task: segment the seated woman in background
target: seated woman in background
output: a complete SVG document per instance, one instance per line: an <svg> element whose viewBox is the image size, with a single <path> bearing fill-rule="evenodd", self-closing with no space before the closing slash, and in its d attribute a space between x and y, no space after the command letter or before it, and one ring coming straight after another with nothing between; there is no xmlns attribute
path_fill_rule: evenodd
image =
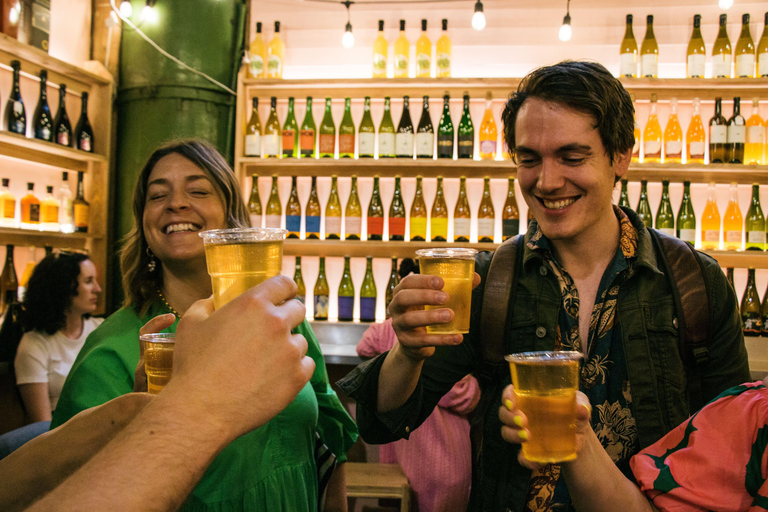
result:
<svg viewBox="0 0 768 512"><path fill-rule="evenodd" d="M168 319L157 319L173 333L180 318L195 301L211 296L212 288L207 269L203 242L199 235L203 230L248 227L250 222L235 175L221 155L208 143L198 140L184 140L164 145L152 154L138 176L133 201L134 226L124 241L121 258L125 304L89 337L66 382L51 427L60 425L79 412L135 390L146 390L146 383L135 374L140 357L139 330L149 319L165 314ZM293 331L304 336L308 343L308 354L315 362L316 368L312 378L289 406L265 425L237 439L225 448L213 462L182 508L188 510L248 510L310 512L317 510L319 490L314 451L317 433L341 463L357 436L357 428L330 386L319 345L308 323L304 321ZM337 470L329 487L326 510L347 510L342 471ZM210 386L227 386L228 382L211 382ZM212 343L227 343L226 339L215 339Z"/></svg>
<svg viewBox="0 0 768 512"><path fill-rule="evenodd" d="M96 266L85 254L60 252L46 257L34 268L23 302L23 314L22 321L26 332L19 343L14 363L16 379L29 423L50 421L66 378L88 335L99 326L103 319L90 317L96 309L101 288L97 280Z"/></svg>

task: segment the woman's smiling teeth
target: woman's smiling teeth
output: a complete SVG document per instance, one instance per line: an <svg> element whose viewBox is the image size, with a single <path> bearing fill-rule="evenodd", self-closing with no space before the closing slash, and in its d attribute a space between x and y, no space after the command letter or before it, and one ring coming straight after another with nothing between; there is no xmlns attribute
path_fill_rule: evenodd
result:
<svg viewBox="0 0 768 512"><path fill-rule="evenodd" d="M575 202L577 198L572 198L560 200L556 200L554 201L541 198L541 200L544 206L549 209L562 209L566 207Z"/></svg>
<svg viewBox="0 0 768 512"><path fill-rule="evenodd" d="M171 224L165 228L165 233L170 234L176 232L195 232L200 230L200 227L196 225L188 223L180 223L178 224Z"/></svg>

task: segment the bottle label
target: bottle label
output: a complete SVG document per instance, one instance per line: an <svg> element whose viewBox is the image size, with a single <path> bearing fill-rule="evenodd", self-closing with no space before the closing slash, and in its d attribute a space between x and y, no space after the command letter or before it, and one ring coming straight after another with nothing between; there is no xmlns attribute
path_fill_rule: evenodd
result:
<svg viewBox="0 0 768 512"><path fill-rule="evenodd" d="M328 154L333 155L335 151L335 136L331 134L319 134L319 152L322 154Z"/></svg>
<svg viewBox="0 0 768 512"><path fill-rule="evenodd" d="M383 235L383 229L384 221L383 217L372 217L368 216L367 219L367 234L370 238L371 235Z"/></svg>
<svg viewBox="0 0 768 512"><path fill-rule="evenodd" d="M458 148L457 152L459 157L474 158L474 141L472 137L464 136L459 136L458 141Z"/></svg>
<svg viewBox="0 0 768 512"><path fill-rule="evenodd" d="M329 297L328 295L319 295L315 294L313 298L314 306L314 318L319 319L327 319L328 315Z"/></svg>
<svg viewBox="0 0 768 512"><path fill-rule="evenodd" d="M437 152L438 158L453 158L453 137L448 135L437 135Z"/></svg>
<svg viewBox="0 0 768 512"><path fill-rule="evenodd" d="M70 144L70 135L68 131L60 131L57 135L57 143L61 145L69 146Z"/></svg>
<svg viewBox="0 0 768 512"><path fill-rule="evenodd" d="M274 55L269 55L268 60L268 74L272 77L280 77L282 74L282 61L278 56Z"/></svg>
<svg viewBox="0 0 768 512"><path fill-rule="evenodd" d="M261 152L261 138L260 134L248 134L245 138L245 156L260 156Z"/></svg>
<svg viewBox="0 0 768 512"><path fill-rule="evenodd" d="M754 244L765 244L766 240L766 232L762 230L757 231L748 231L747 236L747 243Z"/></svg>
<svg viewBox="0 0 768 512"><path fill-rule="evenodd" d="M42 139L48 141L52 140L51 137L51 132L50 128L44 126L41 130Z"/></svg>
<svg viewBox="0 0 768 512"><path fill-rule="evenodd" d="M671 236L676 236L675 231L674 229L670 228L657 228L658 231Z"/></svg>
<svg viewBox="0 0 768 512"><path fill-rule="evenodd" d="M280 136L276 133L271 134L265 134L263 138L264 146L264 151L267 156L278 156L280 152Z"/></svg>
<svg viewBox="0 0 768 512"><path fill-rule="evenodd" d="M338 296L338 316L339 320L353 320L354 296Z"/></svg>
<svg viewBox="0 0 768 512"><path fill-rule="evenodd" d="M753 77L755 70L755 58L754 53L746 53L736 56L736 62L735 73L736 77Z"/></svg>
<svg viewBox="0 0 768 512"><path fill-rule="evenodd" d="M480 152L484 154L491 154L495 156L496 150L496 140L491 140L488 139L480 141Z"/></svg>
<svg viewBox="0 0 768 512"><path fill-rule="evenodd" d="M354 134L339 134L339 154L350 154L354 156L355 150L355 138Z"/></svg>
<svg viewBox="0 0 768 512"><path fill-rule="evenodd" d="M309 216L309 215L305 217L305 225L306 235L314 234L318 236L320 232L320 228L321 216Z"/></svg>
<svg viewBox="0 0 768 512"><path fill-rule="evenodd" d="M20 115L24 112L23 102L19 101L13 101L13 105L12 109L15 114Z"/></svg>
<svg viewBox="0 0 768 512"><path fill-rule="evenodd" d="M251 226L254 227L258 228L262 227L262 214L250 213L249 215L251 223Z"/></svg>
<svg viewBox="0 0 768 512"><path fill-rule="evenodd" d="M743 332L750 334L759 334L762 330L762 319L759 313L747 313L748 316L742 316L743 324Z"/></svg>
<svg viewBox="0 0 768 512"><path fill-rule="evenodd" d="M620 54L620 76L637 77L637 56L636 51L632 53L624 53Z"/></svg>
<svg viewBox="0 0 768 512"><path fill-rule="evenodd" d="M454 238L463 237L469 239L470 234L470 230L471 220L468 218L454 218Z"/></svg>
<svg viewBox="0 0 768 512"><path fill-rule="evenodd" d="M679 159L682 155L682 141L667 141L665 144L665 154L666 158L675 158Z"/></svg>
<svg viewBox="0 0 768 512"><path fill-rule="evenodd" d="M519 232L519 219L502 219L502 237L506 239L506 238L517 235Z"/></svg>
<svg viewBox="0 0 768 512"><path fill-rule="evenodd" d="M285 229L292 233L299 233L301 228L301 215L286 215L286 225Z"/></svg>
<svg viewBox="0 0 768 512"><path fill-rule="evenodd" d="M359 156L365 156L372 157L374 156L375 138L375 134L367 132L361 132L358 137L358 141L359 147L358 146Z"/></svg>
<svg viewBox="0 0 768 512"><path fill-rule="evenodd" d="M86 133L82 133L79 139L79 149L84 151L91 152L92 150L92 141L90 136Z"/></svg>
<svg viewBox="0 0 768 512"><path fill-rule="evenodd" d="M426 156L432 158L434 154L434 133L420 133L422 132L416 134L416 150L417 156Z"/></svg>
<svg viewBox="0 0 768 512"><path fill-rule="evenodd" d="M255 77L262 77L264 70L264 61L262 56L255 54L251 54L250 57L249 67L251 74Z"/></svg>
<svg viewBox="0 0 768 512"><path fill-rule="evenodd" d="M451 70L451 55L447 53L442 52L438 52L436 56L436 63L438 76L443 77L449 77Z"/></svg>
<svg viewBox="0 0 768 512"><path fill-rule="evenodd" d="M300 148L302 156L311 156L315 148L315 130L301 130L300 135Z"/></svg>
<svg viewBox="0 0 768 512"><path fill-rule="evenodd" d="M397 133L395 136L395 140L396 156L408 156L412 157L414 153L414 138L412 133Z"/></svg>
<svg viewBox="0 0 768 512"><path fill-rule="evenodd" d="M431 64L431 56L424 53L419 53L416 55L417 71L417 76L429 76L430 72Z"/></svg>
<svg viewBox="0 0 768 512"><path fill-rule="evenodd" d="M689 242L693 245L695 243L696 233L696 229L680 229L680 234L679 238L684 241Z"/></svg>
<svg viewBox="0 0 768 512"><path fill-rule="evenodd" d="M731 78L731 69L732 57L730 53L726 54L722 52L721 54L713 55L712 57L713 77L724 77Z"/></svg>
<svg viewBox="0 0 768 512"><path fill-rule="evenodd" d="M723 144L727 142L727 134L728 128L724 125L710 125L710 144Z"/></svg>
<svg viewBox="0 0 768 512"><path fill-rule="evenodd" d="M394 156L395 152L395 134L391 133L383 133L379 132L378 149L378 153L379 157L384 156Z"/></svg>
<svg viewBox="0 0 768 512"><path fill-rule="evenodd" d="M407 76L409 64L408 61L408 56L401 54L396 54L394 63L395 71L398 76Z"/></svg>
<svg viewBox="0 0 768 512"><path fill-rule="evenodd" d="M390 239L394 236L405 236L405 217L389 217L389 235Z"/></svg>
<svg viewBox="0 0 768 512"><path fill-rule="evenodd" d="M374 52L373 57L373 72L375 77L382 77L386 76L387 59L386 55L380 53Z"/></svg>
<svg viewBox="0 0 768 512"><path fill-rule="evenodd" d="M295 144L295 131L291 129L287 130L282 130L282 152L288 156L292 156L294 150Z"/></svg>
<svg viewBox="0 0 768 512"><path fill-rule="evenodd" d="M493 239L494 237L494 219L490 218L478 218L478 239L487 237Z"/></svg>
<svg viewBox="0 0 768 512"><path fill-rule="evenodd" d="M642 76L647 77L654 77L658 75L658 54L643 54L641 60Z"/></svg>
<svg viewBox="0 0 768 512"><path fill-rule="evenodd" d="M731 125L727 127L727 142L731 144L738 143L743 144L746 140L746 127L742 125Z"/></svg>
<svg viewBox="0 0 768 512"><path fill-rule="evenodd" d="M361 235L362 218L358 216L346 216L344 221L345 229L345 236L354 235Z"/></svg>
<svg viewBox="0 0 768 512"><path fill-rule="evenodd" d="M660 158L661 154L661 141L655 140L645 141L643 148L644 148L644 158L654 157L655 158Z"/></svg>
<svg viewBox="0 0 768 512"><path fill-rule="evenodd" d="M74 223L76 228L87 228L89 223L89 205L75 204L74 209Z"/></svg>
<svg viewBox="0 0 768 512"><path fill-rule="evenodd" d="M437 218L433 217L431 220L431 237L433 240L437 238L441 238L447 242L448 224L448 218Z"/></svg>
<svg viewBox="0 0 768 512"><path fill-rule="evenodd" d="M759 77L763 77L768 76L768 52L764 52L759 54L758 59L758 73L757 73Z"/></svg>
<svg viewBox="0 0 768 512"><path fill-rule="evenodd" d="M688 157L689 160L694 159L704 159L705 151L705 144L702 140L702 142L689 142Z"/></svg>
<svg viewBox="0 0 768 512"><path fill-rule="evenodd" d="M54 201L55 202L49 203L44 202L41 206L41 212L42 222L48 224L58 224L59 212L59 208L58 203Z"/></svg>
<svg viewBox="0 0 768 512"><path fill-rule="evenodd" d="M704 230L702 236L703 242L708 242L719 243L720 239L720 230Z"/></svg>
<svg viewBox="0 0 768 512"><path fill-rule="evenodd" d="M427 230L427 219L424 217L410 217L410 239L412 240L417 237L419 237L426 240Z"/></svg>
<svg viewBox="0 0 768 512"><path fill-rule="evenodd" d="M367 321L371 322L375 321L376 297L360 297L360 321Z"/></svg>
<svg viewBox="0 0 768 512"><path fill-rule="evenodd" d="M325 221L325 237L327 238L331 235L340 235L341 231L341 216L326 216Z"/></svg>
<svg viewBox="0 0 768 512"><path fill-rule="evenodd" d="M736 243L740 244L742 241L742 231L738 230L726 230L725 233L725 241L731 243Z"/></svg>
<svg viewBox="0 0 768 512"><path fill-rule="evenodd" d="M762 126L748 126L746 130L746 142L752 144L760 144L764 143L765 138L766 128ZM761 153L763 151L758 151Z"/></svg>
<svg viewBox="0 0 768 512"><path fill-rule="evenodd" d="M0 210L0 214L3 219L15 219L15 208L16 204L15 200L2 198L0 201L2 205L2 209Z"/></svg>
<svg viewBox="0 0 768 512"><path fill-rule="evenodd" d="M281 228L281 215L265 215L265 228Z"/></svg>
<svg viewBox="0 0 768 512"><path fill-rule="evenodd" d="M693 78L697 77L700 78L704 78L704 74L706 58L706 54L695 54L687 56L687 63L688 77Z"/></svg>

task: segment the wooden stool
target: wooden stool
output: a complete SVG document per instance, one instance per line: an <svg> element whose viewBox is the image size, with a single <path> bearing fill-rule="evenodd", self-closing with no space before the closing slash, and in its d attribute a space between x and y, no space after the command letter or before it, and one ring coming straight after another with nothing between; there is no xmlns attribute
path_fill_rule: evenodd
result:
<svg viewBox="0 0 768 512"><path fill-rule="evenodd" d="M406 512L410 511L411 488L407 478L398 464L365 463L355 463L349 462L345 464L346 476L346 489L348 497L375 498L390 498L401 499L401 512Z"/></svg>

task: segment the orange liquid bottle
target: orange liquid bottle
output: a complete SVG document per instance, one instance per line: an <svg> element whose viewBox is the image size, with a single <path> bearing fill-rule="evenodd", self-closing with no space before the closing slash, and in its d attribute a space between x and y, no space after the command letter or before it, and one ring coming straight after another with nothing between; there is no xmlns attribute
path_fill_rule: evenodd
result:
<svg viewBox="0 0 768 512"><path fill-rule="evenodd" d="M701 226L702 232L702 250L717 250L720 248L721 218L716 201L715 183L710 183L708 189L708 199L702 214Z"/></svg>
<svg viewBox="0 0 768 512"><path fill-rule="evenodd" d="M737 183L732 183L730 187L730 199L723 220L724 242L724 249L729 250L743 250L743 225L744 227L743 217L738 202Z"/></svg>
<svg viewBox="0 0 768 512"><path fill-rule="evenodd" d="M706 134L702 120L699 111L699 105L700 103L698 98L694 98L693 103L694 110L692 116L686 135L687 163L693 163L704 164L706 143Z"/></svg>

